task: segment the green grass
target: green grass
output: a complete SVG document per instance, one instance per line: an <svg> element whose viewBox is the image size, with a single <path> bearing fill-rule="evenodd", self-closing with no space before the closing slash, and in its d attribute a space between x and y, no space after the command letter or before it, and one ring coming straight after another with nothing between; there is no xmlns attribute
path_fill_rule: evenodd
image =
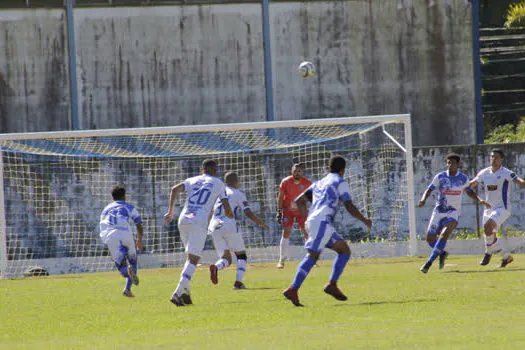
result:
<svg viewBox="0 0 525 350"><path fill-rule="evenodd" d="M193 306L177 308L168 301L179 278L180 269L140 270L141 284L133 289L137 297L131 300L120 295L124 280L115 272L0 281L0 349L348 349L525 349L525 333L523 329L525 294L525 256L517 255L513 263L503 270L497 267L499 260L495 257L489 267L478 266L479 256L450 256L446 269L439 271L436 263L425 276L419 270L424 258L410 258L367 260L351 260L339 284L350 300L341 303L321 292L330 273L331 261L321 261L319 268L314 268L300 291L300 298L305 308L296 308L281 295L281 291L291 283L297 264L290 263L282 270L276 270L274 265L250 265L245 280L248 290L232 290L235 269L221 270L219 285L210 284L207 267L199 268L192 281Z"/></svg>

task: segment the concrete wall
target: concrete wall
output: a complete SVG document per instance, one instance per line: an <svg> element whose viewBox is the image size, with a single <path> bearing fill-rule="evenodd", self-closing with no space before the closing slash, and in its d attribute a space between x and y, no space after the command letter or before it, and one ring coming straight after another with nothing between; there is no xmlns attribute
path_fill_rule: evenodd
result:
<svg viewBox="0 0 525 350"><path fill-rule="evenodd" d="M369 0L356 1L271 3L270 10L275 109L276 120L359 115L413 113L414 145L466 144L474 142L474 104L470 8L464 6L464 0L430 1L401 0L395 1ZM76 8L74 12L77 56L80 126L89 129L260 121L266 119L261 7L257 4L174 6L119 8ZM5 11L0 13L0 48L7 52L6 59L0 61L0 132L11 132L68 129L68 103L67 56L64 11ZM307 81L297 76L296 67L302 59L311 59L318 65L319 75Z"/></svg>

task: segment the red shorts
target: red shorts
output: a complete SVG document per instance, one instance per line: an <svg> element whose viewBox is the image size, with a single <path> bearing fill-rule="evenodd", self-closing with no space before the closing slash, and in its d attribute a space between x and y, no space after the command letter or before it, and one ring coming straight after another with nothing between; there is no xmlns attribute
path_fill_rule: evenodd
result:
<svg viewBox="0 0 525 350"><path fill-rule="evenodd" d="M301 216L298 210L294 211L287 210L283 210L283 214L282 225L284 227L293 227L294 219L294 218L301 229L304 229L304 227L306 219L305 217Z"/></svg>

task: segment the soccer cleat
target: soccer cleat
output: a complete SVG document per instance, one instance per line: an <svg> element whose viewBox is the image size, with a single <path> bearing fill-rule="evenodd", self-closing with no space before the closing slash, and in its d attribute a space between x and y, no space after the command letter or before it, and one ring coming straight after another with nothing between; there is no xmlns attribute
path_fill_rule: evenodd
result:
<svg viewBox="0 0 525 350"><path fill-rule="evenodd" d="M134 296L131 291L126 289L127 290L124 290L122 294L123 296L133 298Z"/></svg>
<svg viewBox="0 0 525 350"><path fill-rule="evenodd" d="M284 259L280 259L277 265L278 270L279 269L283 269L285 264L285 259L283 258Z"/></svg>
<svg viewBox="0 0 525 350"><path fill-rule="evenodd" d="M234 284L233 289L237 289L238 290L242 289L246 289L245 285L241 282L237 281Z"/></svg>
<svg viewBox="0 0 525 350"><path fill-rule="evenodd" d="M128 274L131 280L134 285L138 285L139 284L139 280L135 269L132 266L128 266Z"/></svg>
<svg viewBox="0 0 525 350"><path fill-rule="evenodd" d="M174 293L171 298L170 301L178 307L184 306L185 305L183 300L181 296L180 296L175 293Z"/></svg>
<svg viewBox="0 0 525 350"><path fill-rule="evenodd" d="M189 293L190 292L181 294L180 298L183 301L184 305L191 305L193 304Z"/></svg>
<svg viewBox="0 0 525 350"><path fill-rule="evenodd" d="M513 262L513 260L514 260L512 256L509 256L509 257L502 259L500 266L500 268L504 268L505 267L509 264Z"/></svg>
<svg viewBox="0 0 525 350"><path fill-rule="evenodd" d="M489 264L492 256L491 254L485 253L484 257L483 258L480 262L481 267L482 266L485 266Z"/></svg>
<svg viewBox="0 0 525 350"><path fill-rule="evenodd" d="M337 283L329 282L325 285L324 290L324 292L332 296L336 299L340 301L345 301L348 299L347 298L338 288L336 284Z"/></svg>
<svg viewBox="0 0 525 350"><path fill-rule="evenodd" d="M420 268L420 271L426 274L430 268L431 267L431 263L427 262Z"/></svg>
<svg viewBox="0 0 525 350"><path fill-rule="evenodd" d="M445 266L445 262L449 254L448 252L444 251L440 254L439 259L439 270L443 269Z"/></svg>
<svg viewBox="0 0 525 350"><path fill-rule="evenodd" d="M218 284L218 269L216 265L212 264L209 268L210 272L210 278L212 283L214 284Z"/></svg>
<svg viewBox="0 0 525 350"><path fill-rule="evenodd" d="M303 305L299 302L298 293L297 289L293 288L294 287L290 287L286 289L283 292L284 297L292 302L293 305L298 307L302 307Z"/></svg>

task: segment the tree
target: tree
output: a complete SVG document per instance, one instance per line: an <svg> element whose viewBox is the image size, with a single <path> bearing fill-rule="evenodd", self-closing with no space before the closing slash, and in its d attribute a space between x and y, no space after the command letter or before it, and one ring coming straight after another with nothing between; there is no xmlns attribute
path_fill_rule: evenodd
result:
<svg viewBox="0 0 525 350"><path fill-rule="evenodd" d="M525 1L524 1L520 3L511 4L507 12L506 21L504 25L507 29L519 27L525 27Z"/></svg>

